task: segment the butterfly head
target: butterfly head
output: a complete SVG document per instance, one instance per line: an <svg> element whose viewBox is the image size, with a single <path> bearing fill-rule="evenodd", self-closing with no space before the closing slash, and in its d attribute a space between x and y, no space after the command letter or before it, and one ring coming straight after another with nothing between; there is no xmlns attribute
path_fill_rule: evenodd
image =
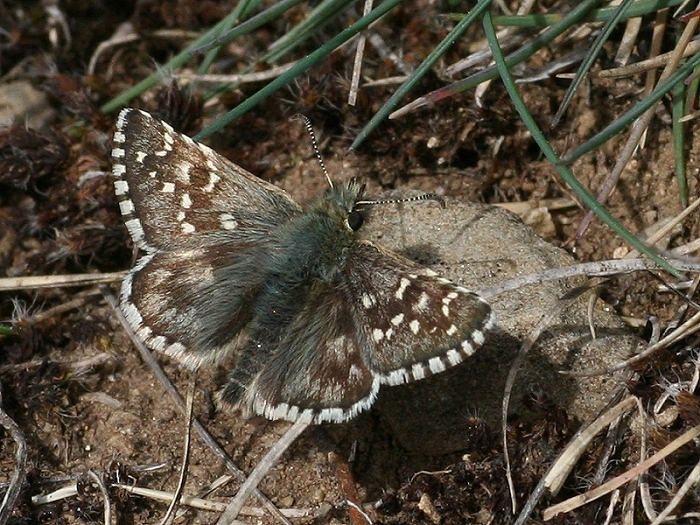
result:
<svg viewBox="0 0 700 525"><path fill-rule="evenodd" d="M365 185L354 179L341 183L331 183L331 187L327 190L319 201L318 205L323 208L333 219L341 221L347 230L351 232L356 232L362 226L364 218L362 211L357 205L363 195Z"/></svg>

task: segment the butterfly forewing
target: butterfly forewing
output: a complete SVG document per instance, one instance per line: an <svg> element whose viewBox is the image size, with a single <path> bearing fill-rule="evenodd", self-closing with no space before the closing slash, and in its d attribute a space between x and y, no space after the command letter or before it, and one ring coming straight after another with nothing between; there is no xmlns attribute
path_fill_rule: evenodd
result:
<svg viewBox="0 0 700 525"><path fill-rule="evenodd" d="M202 235L215 238L206 243L216 242L216 238L223 237L227 240L242 238L255 240L300 211L299 206L282 190L257 178L208 148L175 131L167 124L141 111L125 108L119 117L114 138L115 146L113 150L115 189L124 220L135 243L142 249L158 249L171 250L202 245Z"/></svg>
<svg viewBox="0 0 700 525"><path fill-rule="evenodd" d="M356 325L365 343L363 356L367 364L384 383L394 385L418 380L456 365L474 353L484 341L485 332L492 328L494 317L488 304L477 295L441 277L431 271L367 241L361 241L347 264L346 273L348 284L355 297Z"/></svg>

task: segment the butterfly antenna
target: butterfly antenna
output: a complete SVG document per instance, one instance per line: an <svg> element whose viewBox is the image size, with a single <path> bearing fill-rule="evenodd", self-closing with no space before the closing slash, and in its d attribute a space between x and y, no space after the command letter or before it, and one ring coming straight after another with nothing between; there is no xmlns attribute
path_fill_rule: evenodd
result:
<svg viewBox="0 0 700 525"><path fill-rule="evenodd" d="M311 139L313 149L321 167L324 174L331 188L333 187L333 183L326 168L325 164L318 148L316 139L310 119L304 115L300 114L296 114L293 118L299 120L303 122L308 133Z"/></svg>
<svg viewBox="0 0 700 525"><path fill-rule="evenodd" d="M390 204L412 202L424 200L432 200L438 202L443 209L446 207L444 198L438 194L432 193L428 193L408 198L379 200L366 201L362 200L355 203L356 205L375 205Z"/></svg>

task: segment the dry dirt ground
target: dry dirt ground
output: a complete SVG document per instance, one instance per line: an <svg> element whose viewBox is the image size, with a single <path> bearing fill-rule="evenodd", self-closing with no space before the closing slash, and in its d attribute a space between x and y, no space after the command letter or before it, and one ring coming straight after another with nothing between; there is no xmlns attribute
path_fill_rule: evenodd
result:
<svg viewBox="0 0 700 525"><path fill-rule="evenodd" d="M20 99L13 127L0 129L0 277L127 271L133 260L132 245L120 217L109 174L114 114L101 115L99 106L142 79L181 48L183 36L152 37L155 30L201 31L220 19L234 4L226 1L158 0L120 3L68 1L57 4L66 26L51 18L41 2L3 2L0 6L0 101ZM102 522L103 498L86 473L92 469L108 481L173 491L183 452L185 420L141 358L97 287L0 291L0 321L14 329L13 335L0 335L0 378L3 408L25 435L28 449L27 480L9 524ZM208 141L220 153L305 202L326 184L313 158L305 130L290 116L302 112L314 123L322 153L331 167L349 163L366 178L370 195L401 188L434 192L464 200L492 204L532 201L571 196L523 126L499 82L494 82L478 108L470 91L382 126L357 152L346 153L356 133L391 94L393 85L362 88L357 107L346 103L352 60L351 50L342 49ZM349 423L311 428L296 442L259 488L280 508L311 509L311 516L292 520L301 523L349 523L346 494L341 488L333 454L348 464L362 502L376 523L511 523L499 429L488 427L473 413L474 448L450 456L426 457L405 452L374 410ZM609 201L610 212L636 233L681 211L674 173L668 105L662 105L649 131L646 148L638 152ZM219 369L199 373L194 413L238 466L248 473L287 426L259 419L243 421L237 413L215 409L212 398L225 373ZM525 425L514 418L508 427L520 500L527 496L557 452L579 426L562 408L533 392L529 405L542 422ZM577 96L561 124L547 133L557 151L565 152L606 125L636 102L645 80L636 77L614 81L595 81ZM202 106L169 80L132 102L192 134L261 87L252 83L232 90ZM427 3L419 8L407 5L384 19L376 31L413 68L449 30L434 17L443 7ZM610 307L626 317L656 315L664 326L680 307L678 298L657 292L658 282L647 274L608 281L601 290ZM597 220L581 239L573 236L584 211L573 206L552 212L546 239L584 261L610 259L623 242ZM168 505L112 488L110 494L117 524L157 523ZM281 20L228 47L223 55L242 65L310 9L302 3ZM194 436L185 493L196 496L228 469ZM520 86L530 109L545 129L567 86L566 80L549 79ZM616 160L622 141L616 138L572 166L580 181L595 192ZM85 70L97 46L130 20L140 38L102 54L92 75ZM15 444L7 431L0 430L0 483L8 482L15 468ZM369 50L365 77L382 78L400 74L392 62ZM691 200L696 195L699 151L692 121L687 148ZM76 482L79 495L39 507L30 498ZM591 523L604 517L604 506L564 516L556 523ZM698 237L698 216L692 216L670 241L674 246ZM191 375L163 357L164 370L184 393ZM215 513L184 509L175 523L214 523ZM446 64L468 54L470 43L482 37L475 30L450 50ZM641 370L684 370L672 354ZM415 90L423 93L445 84L433 73ZM213 493L218 502L235 493L236 480ZM585 483L572 479L565 491L568 496L581 490ZM251 523L274 523L273 517L244 518ZM552 57L541 53L529 66L547 63ZM697 451L682 460L690 466L697 461ZM624 449L613 458L623 463ZM226 72L237 67L221 63Z"/></svg>

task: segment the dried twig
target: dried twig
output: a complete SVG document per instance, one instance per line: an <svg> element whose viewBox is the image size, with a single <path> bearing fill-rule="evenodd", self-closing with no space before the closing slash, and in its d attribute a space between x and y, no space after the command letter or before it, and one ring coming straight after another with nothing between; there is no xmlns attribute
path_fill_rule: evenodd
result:
<svg viewBox="0 0 700 525"><path fill-rule="evenodd" d="M186 412L185 417L187 422L186 427L183 456L178 483L173 498L162 521L162 525L168 525L173 522L175 515L175 509L178 504L183 492L186 479L188 462L190 453L191 433L193 414L194 395L196 382L194 376L189 385L187 396Z"/></svg>
<svg viewBox="0 0 700 525"><path fill-rule="evenodd" d="M285 433L259 462L243 484L234 498L228 505L225 512L219 518L216 525L228 525L232 524L239 514L245 502L253 490L255 490L260 481L266 476L269 471L279 460L282 455L296 439L309 425L309 424L298 419Z"/></svg>
<svg viewBox="0 0 700 525"><path fill-rule="evenodd" d="M112 517L111 504L108 491L103 479L101 475L97 473L92 470L88 470L88 474L91 479L96 483L103 497L104 505L104 525L111 525L112 521Z"/></svg>
<svg viewBox="0 0 700 525"><path fill-rule="evenodd" d="M700 436L700 424L687 431L664 447L655 454L635 467L620 475L600 486L583 494L576 496L558 504L550 507L543 512L543 518L547 520L551 519L559 514L570 511L605 495L634 479L653 466L657 464L684 445Z"/></svg>
<svg viewBox="0 0 700 525"><path fill-rule="evenodd" d="M0 423L10 435L15 442L17 447L15 456L16 460L15 467L9 486L6 491L0 508L0 525L5 525L11 516L26 478L27 472L27 445L24 436L19 427L14 421L2 408L2 393L0 387Z"/></svg>
<svg viewBox="0 0 700 525"><path fill-rule="evenodd" d="M330 453L330 462L335 466L336 477L340 483L340 486L348 505L348 514L353 525L363 525L372 524L371 520L361 507L359 495L351 472L348 463L336 453Z"/></svg>
<svg viewBox="0 0 700 525"><path fill-rule="evenodd" d="M159 381L166 389L178 410L184 414L186 409L184 401L151 353L134 333L121 311L114 296L107 287L102 287L105 299L113 309L115 314L124 328L130 336L141 356L154 373ZM199 421L194 418L192 425L204 442L219 458L223 460L227 468L240 480L245 480L245 475L233 462L228 455ZM286 525L291 525L288 519L282 515L273 503L261 492L256 487L253 492L267 510L271 513L280 521Z"/></svg>
<svg viewBox="0 0 700 525"><path fill-rule="evenodd" d="M82 286L108 283L119 282L126 276L128 272L123 271L121 272L86 274L54 275L42 276L32 276L8 278L0 278L0 291L5 291L31 289Z"/></svg>

